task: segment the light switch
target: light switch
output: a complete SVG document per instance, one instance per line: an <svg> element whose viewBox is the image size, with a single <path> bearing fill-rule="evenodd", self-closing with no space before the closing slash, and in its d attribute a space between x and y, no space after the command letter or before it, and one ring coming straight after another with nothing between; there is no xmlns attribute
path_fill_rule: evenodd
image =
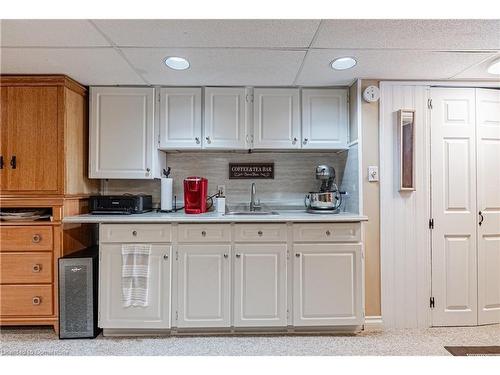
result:
<svg viewBox="0 0 500 375"><path fill-rule="evenodd" d="M379 179L378 166L369 166L368 169L368 181L370 182L374 182L379 181Z"/></svg>

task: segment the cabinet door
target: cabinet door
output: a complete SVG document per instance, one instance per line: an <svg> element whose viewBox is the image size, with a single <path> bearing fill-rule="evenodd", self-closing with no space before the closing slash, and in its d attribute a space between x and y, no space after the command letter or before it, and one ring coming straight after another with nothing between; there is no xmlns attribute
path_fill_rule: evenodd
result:
<svg viewBox="0 0 500 375"><path fill-rule="evenodd" d="M247 100L247 92L245 88L205 88L205 108L203 148L208 149L244 149L249 148L247 141L248 137L247 126L248 111Z"/></svg>
<svg viewBox="0 0 500 375"><path fill-rule="evenodd" d="M254 89L254 139L253 148L299 149L301 146L300 141L301 137L300 133L299 102L299 89L286 89L263 88L259 89Z"/></svg>
<svg viewBox="0 0 500 375"><path fill-rule="evenodd" d="M148 306L144 307L136 306L124 307L122 301L122 261L121 244L100 244L99 290L99 328L151 329L156 328L169 329L171 320L170 288L171 282L171 246L166 244L156 244L152 245L149 263Z"/></svg>
<svg viewBox="0 0 500 375"><path fill-rule="evenodd" d="M347 147L348 128L347 107L347 90L343 89L302 89L302 148L307 149L342 149Z"/></svg>
<svg viewBox="0 0 500 375"><path fill-rule="evenodd" d="M160 149L201 149L201 139L202 135L201 128L201 88L161 88L160 93Z"/></svg>
<svg viewBox="0 0 500 375"><path fill-rule="evenodd" d="M62 184L60 180L60 173L62 166L60 162L62 153L60 142L62 134L59 130L62 120L59 115L58 106L58 99L62 100L56 87L2 87L1 104L1 128L3 167L1 171L1 191L54 194L62 192Z"/></svg>
<svg viewBox="0 0 500 375"><path fill-rule="evenodd" d="M181 328L202 327L230 327L230 256L231 246L227 244L216 244L210 245L198 244L196 245L179 245L178 250L178 315L177 326Z"/></svg>
<svg viewBox="0 0 500 375"><path fill-rule="evenodd" d="M287 326L286 281L286 262L287 248L286 244L237 244L235 248L234 269L234 327L268 326Z"/></svg>
<svg viewBox="0 0 500 375"><path fill-rule="evenodd" d="M363 325L361 258L361 244L302 244L294 246L294 268L293 273L294 295L293 305L295 326L325 326L348 325Z"/></svg>
<svg viewBox="0 0 500 375"><path fill-rule="evenodd" d="M154 88L95 87L90 88L91 95L90 112L90 149L89 178L110 178L149 179L153 178L154 128Z"/></svg>
<svg viewBox="0 0 500 375"><path fill-rule="evenodd" d="M491 324L500 322L500 193L500 91L491 89L476 89L477 159L477 209L481 212L482 220L481 225L478 225L478 247L477 251L478 269L478 324Z"/></svg>

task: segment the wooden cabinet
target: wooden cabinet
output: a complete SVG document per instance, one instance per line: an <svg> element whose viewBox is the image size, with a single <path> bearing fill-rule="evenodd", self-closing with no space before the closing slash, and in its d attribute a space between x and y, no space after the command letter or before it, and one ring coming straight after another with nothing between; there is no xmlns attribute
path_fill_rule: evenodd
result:
<svg viewBox="0 0 500 375"><path fill-rule="evenodd" d="M195 150L202 148L202 125L201 114L202 116L201 88L160 88L160 108L159 115L160 141L159 148L166 150L189 149Z"/></svg>
<svg viewBox="0 0 500 375"><path fill-rule="evenodd" d="M250 327L254 326L261 327L267 326L282 327L287 326L287 300L286 296L287 290L286 264L287 244L270 244L261 243L257 244L236 244L234 260L234 327Z"/></svg>
<svg viewBox="0 0 500 375"><path fill-rule="evenodd" d="M151 179L159 176L159 166L154 164L160 161L155 159L156 147L154 128L154 88L99 87L92 87L90 103L90 151L89 178Z"/></svg>
<svg viewBox="0 0 500 375"><path fill-rule="evenodd" d="M253 147L257 149L301 149L301 144L299 95L299 89L255 88L254 93L253 126L253 132L254 136Z"/></svg>
<svg viewBox="0 0 500 375"><path fill-rule="evenodd" d="M230 268L231 244L187 244L178 246L178 310L177 327L182 328L207 327L231 327L230 312Z"/></svg>
<svg viewBox="0 0 500 375"><path fill-rule="evenodd" d="M249 108L248 101L249 94L245 88L237 88L210 87L205 88L204 117L204 126L203 149L245 149L250 148L248 128Z"/></svg>
<svg viewBox="0 0 500 375"><path fill-rule="evenodd" d="M293 283L293 309L294 313L293 324L297 326L354 326L363 324L362 287L361 244L313 244L294 244L293 255L293 272L294 276Z"/></svg>
<svg viewBox="0 0 500 375"><path fill-rule="evenodd" d="M348 138L348 112L347 89L302 89L302 149L343 149L347 148Z"/></svg>
<svg viewBox="0 0 500 375"><path fill-rule="evenodd" d="M148 298L148 305L144 307L140 306L134 306L124 307L122 300L122 243L107 243L100 246L99 254L100 258L99 281L99 327L108 329L117 328L140 329L169 329L171 321L170 287L171 283L171 244L152 244L149 259Z"/></svg>

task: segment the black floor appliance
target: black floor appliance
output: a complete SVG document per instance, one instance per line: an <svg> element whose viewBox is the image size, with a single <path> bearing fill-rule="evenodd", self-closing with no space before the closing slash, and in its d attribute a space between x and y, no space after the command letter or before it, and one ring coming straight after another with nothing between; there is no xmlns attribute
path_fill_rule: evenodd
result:
<svg viewBox="0 0 500 375"><path fill-rule="evenodd" d="M59 339L82 338L95 338L101 330L97 327L98 305L98 247L94 246L68 255L59 259L59 323L60 327L59 334Z"/></svg>

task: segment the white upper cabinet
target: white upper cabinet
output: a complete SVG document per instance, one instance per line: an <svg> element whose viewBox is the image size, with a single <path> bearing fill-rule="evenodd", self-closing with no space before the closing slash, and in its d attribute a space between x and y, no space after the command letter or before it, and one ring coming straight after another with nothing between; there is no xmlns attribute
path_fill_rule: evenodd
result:
<svg viewBox="0 0 500 375"><path fill-rule="evenodd" d="M203 149L245 149L250 148L248 141L249 140L248 129L248 119L247 90L244 88L218 88L210 87L205 89L205 102L204 109L205 113L204 122L204 130Z"/></svg>
<svg viewBox="0 0 500 375"><path fill-rule="evenodd" d="M302 89L302 149L339 149L346 148L348 140L347 89Z"/></svg>
<svg viewBox="0 0 500 375"><path fill-rule="evenodd" d="M201 149L202 145L201 110L201 88L162 88L160 91L160 108L159 115L160 137L160 149Z"/></svg>
<svg viewBox="0 0 500 375"><path fill-rule="evenodd" d="M254 89L254 138L253 147L259 149L301 149L299 94L299 89L258 88L260 89Z"/></svg>
<svg viewBox="0 0 500 375"><path fill-rule="evenodd" d="M154 141L154 88L95 87L90 87L91 96L90 111L90 133L89 178L115 178L138 179L149 179L154 177L155 150Z"/></svg>

